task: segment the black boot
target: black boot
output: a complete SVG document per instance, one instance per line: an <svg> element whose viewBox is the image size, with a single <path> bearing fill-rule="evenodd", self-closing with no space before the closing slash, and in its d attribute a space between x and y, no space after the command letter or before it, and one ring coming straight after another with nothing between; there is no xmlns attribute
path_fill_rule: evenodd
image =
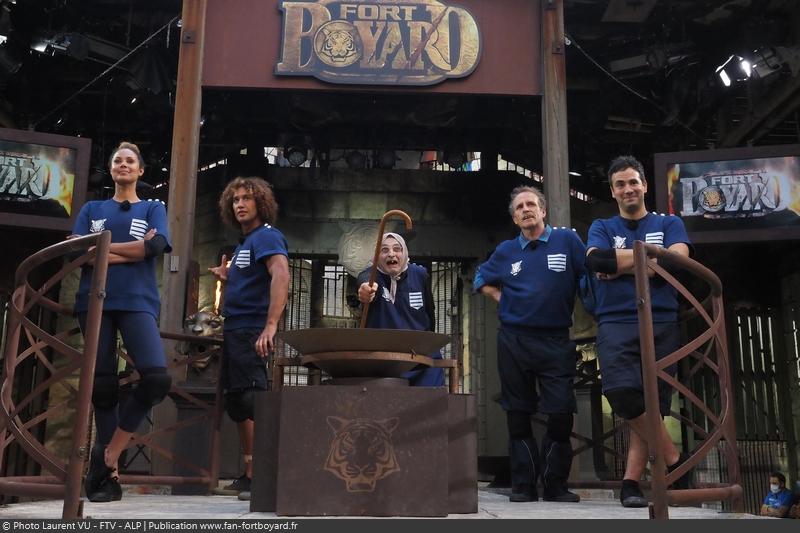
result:
<svg viewBox="0 0 800 533"><path fill-rule="evenodd" d="M544 491L544 500L557 502L576 503L580 501L580 497L567 489L567 482L572 462L572 449L569 441L561 442L552 441L549 437L544 436L542 452L544 465L542 476Z"/></svg>
<svg viewBox="0 0 800 533"><path fill-rule="evenodd" d="M539 468L539 455L535 439L531 436L523 439L510 439L509 444L509 454L511 469L511 484L512 490L509 500L513 502L529 502L538 500L537 483Z"/></svg>
<svg viewBox="0 0 800 533"><path fill-rule="evenodd" d="M118 480L113 477L114 469L106 466L104 458L105 447L97 445L91 449L90 457L89 468L84 481L84 488L87 498L92 502L104 502L117 501L121 500L122 494L122 490Z"/></svg>

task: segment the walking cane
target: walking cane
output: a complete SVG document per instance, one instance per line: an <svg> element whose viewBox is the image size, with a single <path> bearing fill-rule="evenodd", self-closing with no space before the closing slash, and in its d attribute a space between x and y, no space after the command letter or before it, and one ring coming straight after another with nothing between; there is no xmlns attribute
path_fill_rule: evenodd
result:
<svg viewBox="0 0 800 533"><path fill-rule="evenodd" d="M377 273L377 267L379 259L385 226L388 219L393 216L397 216L404 219L406 230L412 230L412 221L409 215L400 210L390 210L383 215L380 222L377 240L368 284L371 286L375 282ZM363 303L363 309L360 324L362 330L365 326L370 302Z"/></svg>

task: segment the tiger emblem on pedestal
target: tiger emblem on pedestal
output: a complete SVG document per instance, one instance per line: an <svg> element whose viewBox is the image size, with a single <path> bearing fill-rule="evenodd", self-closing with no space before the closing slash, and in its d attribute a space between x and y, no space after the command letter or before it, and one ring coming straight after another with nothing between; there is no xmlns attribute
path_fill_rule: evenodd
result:
<svg viewBox="0 0 800 533"><path fill-rule="evenodd" d="M397 428L399 420L395 418L376 420L360 418L348 419L332 416L327 416L327 423L334 433L324 469L345 482L348 492L373 492L377 481L400 470L391 438L392 432Z"/></svg>

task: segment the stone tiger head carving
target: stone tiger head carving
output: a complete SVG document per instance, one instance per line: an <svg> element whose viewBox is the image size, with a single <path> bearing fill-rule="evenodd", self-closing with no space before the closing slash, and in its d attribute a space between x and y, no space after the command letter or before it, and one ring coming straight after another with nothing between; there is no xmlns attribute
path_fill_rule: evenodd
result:
<svg viewBox="0 0 800 533"><path fill-rule="evenodd" d="M361 418L350 419L328 416L327 423L335 433L325 465L324 469L345 482L348 492L373 492L377 481L401 469L395 455L391 434L397 427L399 422L397 418L374 420Z"/></svg>
<svg viewBox="0 0 800 533"><path fill-rule="evenodd" d="M207 337L221 337L223 332L223 318L211 308L205 308L186 318L184 325L184 333L192 335ZM219 346L210 345L195 343L184 343L184 353L191 356L204 356L194 361L191 366L198 371L203 371L208 367L211 361L221 350Z"/></svg>

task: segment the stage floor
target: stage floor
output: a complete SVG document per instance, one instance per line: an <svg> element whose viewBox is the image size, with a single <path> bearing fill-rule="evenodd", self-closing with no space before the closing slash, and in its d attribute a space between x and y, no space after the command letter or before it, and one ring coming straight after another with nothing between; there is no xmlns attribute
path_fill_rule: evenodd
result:
<svg viewBox="0 0 800 533"><path fill-rule="evenodd" d="M84 518L107 519L240 519L248 520L273 519L277 516L273 513L253 513L249 511L249 502L239 500L234 496L174 496L167 494L138 494L139 487L127 487L122 501L106 503L93 503L86 501L84 507ZM446 518L467 519L648 519L647 508L631 509L623 508L610 491L576 491L582 495L582 501L577 504L568 504L548 502L511 503L502 491L481 487L479 491L478 513L472 514L451 514ZM0 519L57 519L61 517L62 501L58 500L23 502L0 506ZM755 515L720 512L714 509L693 507L669 507L670 519L761 519Z"/></svg>

